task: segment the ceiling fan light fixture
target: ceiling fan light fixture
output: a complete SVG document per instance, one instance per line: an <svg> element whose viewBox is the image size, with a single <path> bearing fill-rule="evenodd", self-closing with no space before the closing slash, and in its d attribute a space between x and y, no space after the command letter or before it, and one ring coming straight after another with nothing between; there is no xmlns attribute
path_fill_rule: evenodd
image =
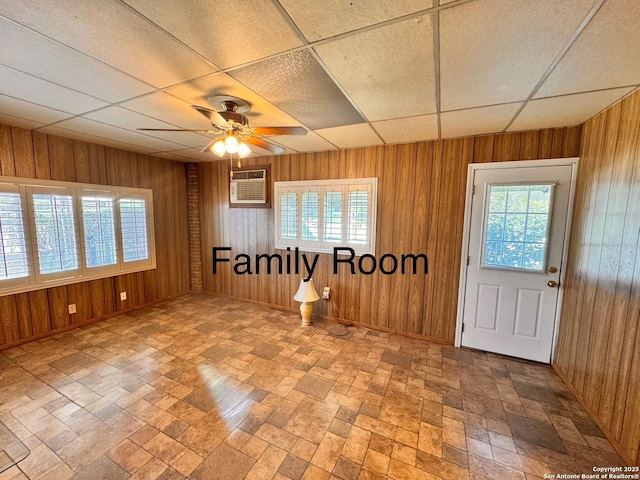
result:
<svg viewBox="0 0 640 480"><path fill-rule="evenodd" d="M232 135L228 135L230 136L227 136L224 142L224 146L226 150L227 153L233 154L238 152L239 144L239 143L236 137Z"/></svg>
<svg viewBox="0 0 640 480"><path fill-rule="evenodd" d="M244 158L252 153L251 150L245 142L240 142L238 146L238 154L240 158Z"/></svg>
<svg viewBox="0 0 640 480"><path fill-rule="evenodd" d="M219 139L212 145L211 150L217 155L221 157L223 157L225 153L225 142L221 139Z"/></svg>

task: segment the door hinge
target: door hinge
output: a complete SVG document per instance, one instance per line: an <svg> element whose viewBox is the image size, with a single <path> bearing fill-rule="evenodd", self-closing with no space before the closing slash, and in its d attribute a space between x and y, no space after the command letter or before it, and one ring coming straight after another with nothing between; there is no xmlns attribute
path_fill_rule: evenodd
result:
<svg viewBox="0 0 640 480"><path fill-rule="evenodd" d="M462 327L462 332L463 334L465 329L465 325L463 322Z"/></svg>
<svg viewBox="0 0 640 480"><path fill-rule="evenodd" d="M467 257L467 261L466 263L468 267L470 264L470 256Z"/></svg>
<svg viewBox="0 0 640 480"><path fill-rule="evenodd" d="M475 195L476 186L475 183L472 187L472 195Z"/></svg>

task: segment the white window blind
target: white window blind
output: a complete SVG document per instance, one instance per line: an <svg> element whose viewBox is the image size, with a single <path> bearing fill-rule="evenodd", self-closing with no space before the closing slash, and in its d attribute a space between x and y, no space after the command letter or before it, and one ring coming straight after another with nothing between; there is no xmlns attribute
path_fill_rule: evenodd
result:
<svg viewBox="0 0 640 480"><path fill-rule="evenodd" d="M88 268L94 268L115 265L117 261L114 199L112 198L93 196L82 196L82 210L86 264Z"/></svg>
<svg viewBox="0 0 640 480"><path fill-rule="evenodd" d="M40 273L44 275L77 270L79 266L78 260L74 214L73 196L64 194L37 194L33 195L33 209L36 231Z"/></svg>
<svg viewBox="0 0 640 480"><path fill-rule="evenodd" d="M127 262L146 260L149 256L147 225L146 202L142 199L125 198L120 200L120 209L123 249L124 261Z"/></svg>
<svg viewBox="0 0 640 480"><path fill-rule="evenodd" d="M299 247L305 251L333 253L334 247L349 247L354 249L356 254L375 253L375 243L377 183L377 178L288 182L275 182L276 208L276 248Z"/></svg>
<svg viewBox="0 0 640 480"><path fill-rule="evenodd" d="M367 235L368 231L369 205L369 192L366 190L353 190L349 191L348 202L348 242L354 244L365 245L368 239Z"/></svg>
<svg viewBox="0 0 640 480"><path fill-rule="evenodd" d="M298 239L297 232L297 220L298 214L297 210L298 200L296 192L288 191L283 191L280 196L280 203L279 201L281 215L279 223L282 241L295 241Z"/></svg>
<svg viewBox="0 0 640 480"><path fill-rule="evenodd" d="M26 277L29 273L26 238L22 214L22 207L20 194L16 192L6 192L0 191L0 286L3 285L2 281Z"/></svg>
<svg viewBox="0 0 640 480"><path fill-rule="evenodd" d="M107 277L112 275L136 272L155 268L156 264L151 190L145 189L5 177L0 177L0 296Z"/></svg>
<svg viewBox="0 0 640 480"><path fill-rule="evenodd" d="M342 218L343 212L342 191L324 191L324 219L323 238L325 242L340 243L343 239L342 235L343 223Z"/></svg>
<svg viewBox="0 0 640 480"><path fill-rule="evenodd" d="M301 196L302 201L301 224L301 237L302 241L318 242L319 220L319 193L316 191L302 191Z"/></svg>

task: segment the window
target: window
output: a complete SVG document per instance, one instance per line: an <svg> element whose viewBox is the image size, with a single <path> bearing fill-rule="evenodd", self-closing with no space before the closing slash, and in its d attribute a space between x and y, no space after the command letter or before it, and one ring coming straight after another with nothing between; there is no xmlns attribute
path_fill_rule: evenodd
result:
<svg viewBox="0 0 640 480"><path fill-rule="evenodd" d="M105 196L82 196L82 212L85 248L85 254L86 264L88 268L94 268L110 266L117 264L115 218L115 211L114 198L110 198Z"/></svg>
<svg viewBox="0 0 640 480"><path fill-rule="evenodd" d="M354 249L357 254L375 254L375 233L377 186L377 178L364 178L360 179L291 182L275 182L276 248L298 247L306 251L332 253L334 247L349 247Z"/></svg>
<svg viewBox="0 0 640 480"><path fill-rule="evenodd" d="M32 198L33 212L35 227L39 265L39 273L44 275L75 271L79 268L75 226L74 219L74 198L71 194L63 193L48 194L40 193L33 193Z"/></svg>
<svg viewBox="0 0 640 480"><path fill-rule="evenodd" d="M147 222L146 203L144 199L139 199L125 198L120 200L121 224L123 242L124 262L132 262L136 261L147 260L149 256L147 228Z"/></svg>
<svg viewBox="0 0 640 480"><path fill-rule="evenodd" d="M15 284L17 280L25 278L29 275L29 267L27 243L23 221L23 216L21 198L17 188L13 189L9 186L0 186L0 221L0 285L9 282Z"/></svg>
<svg viewBox="0 0 640 480"><path fill-rule="evenodd" d="M489 185L489 193L486 207L482 263L482 267L524 270L542 272L546 272L546 260L554 184L538 184L534 185L518 184L516 185Z"/></svg>
<svg viewBox="0 0 640 480"><path fill-rule="evenodd" d="M95 186L83 184L0 177L0 296L120 274L155 268L155 257L152 216L152 191L143 189Z"/></svg>

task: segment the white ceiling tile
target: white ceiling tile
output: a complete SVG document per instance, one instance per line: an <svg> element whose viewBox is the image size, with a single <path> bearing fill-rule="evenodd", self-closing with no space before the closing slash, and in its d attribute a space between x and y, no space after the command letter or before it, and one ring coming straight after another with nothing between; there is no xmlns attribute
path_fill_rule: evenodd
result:
<svg viewBox="0 0 640 480"><path fill-rule="evenodd" d="M12 0L0 0L0 14L21 24L157 87L163 87L215 71L216 68L200 56L120 2L97 0L84 0L80 2L66 2L61 4L58 0L39 0L36 6L29 2L16 2Z"/></svg>
<svg viewBox="0 0 640 480"><path fill-rule="evenodd" d="M169 122L178 127L189 129L206 129L210 127L210 122L198 112L191 107L192 102L188 102L163 92L158 92L121 103L120 106L129 110L134 111L161 121Z"/></svg>
<svg viewBox="0 0 640 480"><path fill-rule="evenodd" d="M205 57L222 68L232 67L259 59L300 46L304 44L295 30L271 1L235 2L231 5L225 2L205 1L195 1L181 2L177 9L175 0L124 0L142 14Z"/></svg>
<svg viewBox="0 0 640 480"><path fill-rule="evenodd" d="M47 126L38 130L40 132L52 135L79 140L94 144L107 146L129 151L146 154L156 151L156 149L141 146L137 144L124 142L109 138L103 137L80 131L75 130L71 130L57 126Z"/></svg>
<svg viewBox="0 0 640 480"><path fill-rule="evenodd" d="M312 130L359 123L365 121L327 73L310 50L300 50L270 59L230 72L231 76L253 90L290 115L298 119Z"/></svg>
<svg viewBox="0 0 640 480"><path fill-rule="evenodd" d="M315 130L316 133L330 142L339 148L348 148L382 144L381 140L371 127L365 123L357 124L331 128Z"/></svg>
<svg viewBox="0 0 640 480"><path fill-rule="evenodd" d="M295 23L309 41L315 41L333 36L431 8L433 4L432 0L366 0L362 1L344 0L280 0L280 2Z"/></svg>
<svg viewBox="0 0 640 480"><path fill-rule="evenodd" d="M354 35L316 47L316 52L364 115L371 121L432 113L436 111L432 19L430 14L418 17Z"/></svg>
<svg viewBox="0 0 640 480"><path fill-rule="evenodd" d="M144 115L117 106L113 106L85 115L84 117L104 123L129 130L135 131L139 128L181 128ZM172 142L191 147L205 147L211 140L210 136L189 132L165 132L145 131L140 133Z"/></svg>
<svg viewBox="0 0 640 480"><path fill-rule="evenodd" d="M36 77L5 66L0 65L0 94L26 100L43 106L70 113L79 114L108 105L103 101Z"/></svg>
<svg viewBox="0 0 640 480"><path fill-rule="evenodd" d="M97 60L33 31L0 17L0 63L83 93L111 102L118 101L148 92L152 87Z"/></svg>
<svg viewBox="0 0 640 480"><path fill-rule="evenodd" d="M38 125L53 123L71 117L71 114L49 108L22 100L3 95L0 95L0 113L22 118L37 123Z"/></svg>
<svg viewBox="0 0 640 480"><path fill-rule="evenodd" d="M509 131L527 130L532 129L561 127L581 124L632 91L634 87L629 88L622 88L539 99L529 101L510 127Z"/></svg>
<svg viewBox="0 0 640 480"><path fill-rule="evenodd" d="M386 143L398 143L420 141L434 139L438 138L437 114L381 121L372 123L373 126L382 137Z"/></svg>
<svg viewBox="0 0 640 480"><path fill-rule="evenodd" d="M502 132L504 130L520 107L521 102L508 104L483 107L446 112L441 113L441 134L442 138L448 138Z"/></svg>
<svg viewBox="0 0 640 480"><path fill-rule="evenodd" d="M221 111L221 106L208 104L207 98L216 95L227 95L240 98L248 102L251 106L250 111L245 114L249 119L251 126L294 126L302 124L238 81L226 74L214 74L192 82L183 84L166 90L166 92L182 99L189 103ZM204 122L202 129L207 127L206 118Z"/></svg>
<svg viewBox="0 0 640 480"><path fill-rule="evenodd" d="M640 84L640 2L636 0L607 0L581 34L536 94L535 98L585 91L591 91Z"/></svg>
<svg viewBox="0 0 640 480"><path fill-rule="evenodd" d="M76 118L65 120L55 125L55 127L104 138L139 146L156 151L174 150L186 145L179 144L178 142L170 142L132 131L127 130L95 121L90 119L77 117ZM51 127L47 127L41 130L49 133Z"/></svg>
<svg viewBox="0 0 640 480"><path fill-rule="evenodd" d="M525 100L575 31L593 4L595 0L567 0L560 2L555 0L519 1L507 0L478 0L442 10L440 14L440 62L442 110L451 110Z"/></svg>
<svg viewBox="0 0 640 480"><path fill-rule="evenodd" d="M314 132L310 131L304 136L293 136L289 135L285 136L270 137L266 137L267 139L272 140L278 144L297 152L335 150L336 147ZM264 153L269 155L269 152Z"/></svg>

